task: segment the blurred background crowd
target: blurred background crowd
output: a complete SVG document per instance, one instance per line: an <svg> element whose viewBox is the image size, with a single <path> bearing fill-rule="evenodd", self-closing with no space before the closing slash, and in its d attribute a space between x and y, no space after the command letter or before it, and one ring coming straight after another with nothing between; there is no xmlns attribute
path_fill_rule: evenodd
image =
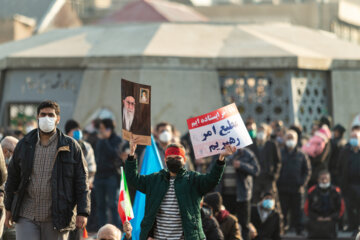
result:
<svg viewBox="0 0 360 240"><path fill-rule="evenodd" d="M267 123L256 123L251 117L245 120L246 127L253 141L247 148L238 150L234 155L228 158L223 178L214 193L206 195L203 202L203 226L208 239L224 239L279 239L290 234L312 238L336 238L340 230L355 236L358 231L360 221L360 122L354 121L350 130L339 124L333 124L330 116L324 116L313 122L310 134L305 134L300 126L296 125L287 126L280 120ZM64 126L65 133L79 141L88 164L92 199L92 211L87 229L91 232L97 232L100 227L110 222L122 230L117 209L117 200L120 183L120 167L123 166L129 152L129 145L115 132L116 126L111 118L96 118L84 130L76 120L67 120ZM172 123L162 122L154 125L152 131L161 160L164 161L165 147L171 143L182 143L187 151L186 169L206 173L217 157L195 159L189 133L181 133ZM13 129L1 129L1 143L7 165L17 142L28 132L37 127L36 121L29 121L23 128ZM144 156L144 146L139 146L136 153L140 169ZM129 185L131 199L134 200L135 192ZM206 217L216 221L215 227L211 227L213 223L206 221ZM217 234L212 231L218 229Z"/></svg>

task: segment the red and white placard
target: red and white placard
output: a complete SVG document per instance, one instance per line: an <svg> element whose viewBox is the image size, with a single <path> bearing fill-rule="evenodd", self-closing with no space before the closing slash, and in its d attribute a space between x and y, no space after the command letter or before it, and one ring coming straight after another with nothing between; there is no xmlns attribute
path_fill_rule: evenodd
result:
<svg viewBox="0 0 360 240"><path fill-rule="evenodd" d="M238 148L243 148L253 143L235 104L233 103L209 113L196 117L187 120L187 122L196 159L219 154L224 151L224 145L229 144Z"/></svg>

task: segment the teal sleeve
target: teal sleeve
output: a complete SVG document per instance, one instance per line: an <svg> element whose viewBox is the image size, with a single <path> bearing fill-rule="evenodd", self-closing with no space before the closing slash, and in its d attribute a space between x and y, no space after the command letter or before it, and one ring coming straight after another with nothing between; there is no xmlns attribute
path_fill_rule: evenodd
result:
<svg viewBox="0 0 360 240"><path fill-rule="evenodd" d="M136 159L132 156L129 155L129 156L125 163L125 174L127 182L134 187L139 191L143 193L146 193L146 187L149 176L150 175L140 175L138 172L138 165Z"/></svg>
<svg viewBox="0 0 360 240"><path fill-rule="evenodd" d="M195 183L198 190L200 194L204 195L214 189L221 179L226 165L224 161L220 161L218 160L212 167L211 171L209 173L205 174L200 174L198 173L195 177Z"/></svg>

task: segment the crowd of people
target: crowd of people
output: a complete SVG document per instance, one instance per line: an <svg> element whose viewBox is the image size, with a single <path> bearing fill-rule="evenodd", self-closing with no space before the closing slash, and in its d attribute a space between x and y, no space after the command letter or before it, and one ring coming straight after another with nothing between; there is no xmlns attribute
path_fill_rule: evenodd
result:
<svg viewBox="0 0 360 240"><path fill-rule="evenodd" d="M129 222L121 223L117 207L120 183L120 167L124 166L128 181L131 199L134 200L136 190L146 193L147 201L140 239L207 239L211 240L256 239L280 239L285 232L293 231L298 235L313 238L336 238L338 229L357 233L360 221L360 124L351 126L348 140L344 138L346 129L338 124L333 126L331 118L326 116L313 123L311 134L307 136L298 125L285 126L282 121L257 124L251 117L244 123L254 143L245 148L236 150L227 145L226 152L219 156L195 159L189 133L181 135L174 125L163 121L155 125L152 131L162 163L167 168L156 175L140 176L137 171L142 165L145 147L136 145L136 138L129 142L125 141L115 132L116 127L113 119L96 119L84 129L74 119L66 120L64 131L57 129L60 119L60 109L56 102L46 101L39 105L37 113L38 126L24 134L5 133L1 141L0 162L0 206L2 213L0 224L0 236L4 239L80 239L86 226L87 232L98 232L98 239L120 239L122 230L127 240L132 238L132 227ZM181 193L175 196L176 190Z"/></svg>

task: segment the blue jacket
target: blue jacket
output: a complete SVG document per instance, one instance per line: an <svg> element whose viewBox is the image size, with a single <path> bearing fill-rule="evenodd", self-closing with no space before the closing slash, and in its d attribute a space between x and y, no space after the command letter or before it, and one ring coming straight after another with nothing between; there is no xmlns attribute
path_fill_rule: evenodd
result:
<svg viewBox="0 0 360 240"><path fill-rule="evenodd" d="M226 163L227 166L232 165L234 161L240 161L240 167L236 171L236 198L238 202L242 202L251 200L252 196L253 184L253 178L260 174L260 167L257 159L253 152L248 149L244 148L238 150L235 154L229 157ZM221 192L222 188L223 180L221 185L220 185L218 190Z"/></svg>

